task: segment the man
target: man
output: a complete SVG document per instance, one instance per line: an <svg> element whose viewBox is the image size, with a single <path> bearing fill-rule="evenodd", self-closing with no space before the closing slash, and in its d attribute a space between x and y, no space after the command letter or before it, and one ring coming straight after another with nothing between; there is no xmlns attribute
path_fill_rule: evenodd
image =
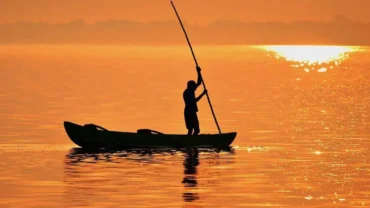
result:
<svg viewBox="0 0 370 208"><path fill-rule="evenodd" d="M187 89L185 90L183 94L183 98L185 102L184 116L185 118L186 127L188 130L188 135L198 135L200 132L199 123L197 115L198 110L197 106L197 102L207 93L207 90L204 90L204 91L201 95L196 98L195 95L195 90L201 85L202 81L201 74L200 75L201 69L201 68L197 66L196 69L197 69L198 79L196 84L193 80L188 81L187 85Z"/></svg>

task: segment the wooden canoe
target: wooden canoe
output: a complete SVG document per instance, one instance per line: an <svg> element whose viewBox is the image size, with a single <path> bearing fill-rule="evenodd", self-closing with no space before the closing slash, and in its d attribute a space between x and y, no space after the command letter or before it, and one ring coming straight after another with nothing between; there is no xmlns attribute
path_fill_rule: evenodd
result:
<svg viewBox="0 0 370 208"><path fill-rule="evenodd" d="M218 148L229 147L234 140L237 134L236 132L219 134L202 134L194 136L174 134L165 134L150 130L144 129L137 132L126 132L110 131L98 126L91 124L84 126L65 121L64 126L67 134L72 141L79 146L85 148L101 148L112 149L135 148L155 148L160 147L185 148L189 147L204 148Z"/></svg>

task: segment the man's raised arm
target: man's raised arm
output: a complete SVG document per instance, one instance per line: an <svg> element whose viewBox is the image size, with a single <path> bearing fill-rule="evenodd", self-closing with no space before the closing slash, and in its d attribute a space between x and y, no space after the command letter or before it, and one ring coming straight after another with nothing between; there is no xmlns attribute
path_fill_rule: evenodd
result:
<svg viewBox="0 0 370 208"><path fill-rule="evenodd" d="M198 77L196 85L196 88L200 86L202 83L201 69L198 65L196 68Z"/></svg>

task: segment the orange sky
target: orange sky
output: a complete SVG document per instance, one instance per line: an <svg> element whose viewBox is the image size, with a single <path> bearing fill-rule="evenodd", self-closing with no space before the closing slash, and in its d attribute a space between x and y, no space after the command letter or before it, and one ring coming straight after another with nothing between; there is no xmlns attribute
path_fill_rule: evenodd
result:
<svg viewBox="0 0 370 208"><path fill-rule="evenodd" d="M353 20L370 21L370 0L200 0L174 0L181 16L189 22L194 23L202 24L217 20L262 21L290 21L301 20L328 21L337 15L343 15L348 17ZM123 20L143 21L164 20L171 20L175 19L172 9L168 0L65 0L61 1L39 0L1 0L0 7L0 23L19 21L39 21L51 23L57 23L66 22L77 19L92 22L98 20L106 20L110 19Z"/></svg>

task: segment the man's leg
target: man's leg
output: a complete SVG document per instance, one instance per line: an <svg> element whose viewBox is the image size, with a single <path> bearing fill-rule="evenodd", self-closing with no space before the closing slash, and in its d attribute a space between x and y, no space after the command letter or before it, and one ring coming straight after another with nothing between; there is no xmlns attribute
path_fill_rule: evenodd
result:
<svg viewBox="0 0 370 208"><path fill-rule="evenodd" d="M193 135L198 135L200 132L199 123L198 118L196 113L195 112L194 123L194 131Z"/></svg>
<svg viewBox="0 0 370 208"><path fill-rule="evenodd" d="M194 131L193 135L198 135L200 132L199 125L198 127L194 129Z"/></svg>
<svg viewBox="0 0 370 208"><path fill-rule="evenodd" d="M188 129L188 134L186 135L192 135L193 129L191 128Z"/></svg>
<svg viewBox="0 0 370 208"><path fill-rule="evenodd" d="M186 112L184 112L184 116L186 127L188 130L187 136L188 135L192 135L193 131L191 114L190 114Z"/></svg>

